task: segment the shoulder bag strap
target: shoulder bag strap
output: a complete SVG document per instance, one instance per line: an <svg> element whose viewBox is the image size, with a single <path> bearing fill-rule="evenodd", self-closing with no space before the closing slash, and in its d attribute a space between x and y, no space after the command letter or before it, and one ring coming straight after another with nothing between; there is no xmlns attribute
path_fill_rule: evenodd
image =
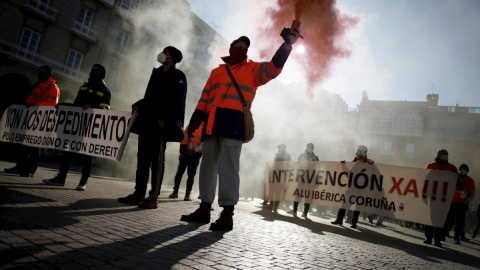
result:
<svg viewBox="0 0 480 270"><path fill-rule="evenodd" d="M247 104L243 95L235 78L231 72L228 66L229 65L225 65L227 72L233 83L238 93L241 100L243 106L246 107L247 105Z"/></svg>

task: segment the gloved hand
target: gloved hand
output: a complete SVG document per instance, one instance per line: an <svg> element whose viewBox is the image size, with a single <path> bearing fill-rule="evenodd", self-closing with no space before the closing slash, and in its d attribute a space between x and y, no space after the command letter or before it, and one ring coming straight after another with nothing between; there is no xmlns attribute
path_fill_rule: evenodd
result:
<svg viewBox="0 0 480 270"><path fill-rule="evenodd" d="M289 28L283 28L283 29L280 35L281 35L287 45L292 45L297 41L298 37L300 37L301 36L299 32L295 30L293 31Z"/></svg>
<svg viewBox="0 0 480 270"><path fill-rule="evenodd" d="M187 150L187 152L185 154L185 155L190 156L194 154L195 153L195 149L191 149Z"/></svg>

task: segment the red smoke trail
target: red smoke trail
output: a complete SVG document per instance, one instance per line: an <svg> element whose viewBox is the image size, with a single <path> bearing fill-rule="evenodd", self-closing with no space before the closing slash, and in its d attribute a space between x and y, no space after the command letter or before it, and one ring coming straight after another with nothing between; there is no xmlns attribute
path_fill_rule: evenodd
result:
<svg viewBox="0 0 480 270"><path fill-rule="evenodd" d="M267 15L271 20L272 24L267 26L263 33L280 33L284 26L289 28L294 18L302 22L300 32L304 38L298 40L294 47L301 45L305 47L305 52L298 57L300 65L306 76L308 89L310 89L318 83L327 78L329 74L331 65L336 58L345 57L349 55L349 51L340 45L340 40L343 36L347 28L355 25L358 19L342 15L335 7L336 0L277 0L277 7L267 11ZM267 45L261 49L261 57L264 58L273 55L272 49L277 49L271 47L272 42L263 42ZM308 96L313 97L313 90L308 90Z"/></svg>

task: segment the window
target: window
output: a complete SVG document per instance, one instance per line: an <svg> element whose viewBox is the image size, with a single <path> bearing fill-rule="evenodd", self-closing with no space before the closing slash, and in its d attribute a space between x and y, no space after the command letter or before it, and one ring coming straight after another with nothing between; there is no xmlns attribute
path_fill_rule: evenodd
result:
<svg viewBox="0 0 480 270"><path fill-rule="evenodd" d="M23 29L22 38L21 36L19 47L23 49L27 52L25 56L30 58L33 57L32 54L28 54L28 52L32 53L36 52L40 37L40 34L31 30L32 29L25 28Z"/></svg>
<svg viewBox="0 0 480 270"><path fill-rule="evenodd" d="M108 75L109 73L107 83L111 91L112 89L110 88L114 88L117 87L119 78L119 72L116 70L112 69L108 71Z"/></svg>
<svg viewBox="0 0 480 270"><path fill-rule="evenodd" d="M407 143L406 146L406 154L409 155L414 155L415 151L414 152L415 148L415 145L412 143Z"/></svg>
<svg viewBox="0 0 480 270"><path fill-rule="evenodd" d="M142 4L143 4L144 0L122 0L120 4L121 7L128 10L128 9L132 9L136 8Z"/></svg>
<svg viewBox="0 0 480 270"><path fill-rule="evenodd" d="M383 150L384 154L391 154L392 152L392 142L388 141L386 142L384 142L384 148Z"/></svg>
<svg viewBox="0 0 480 270"><path fill-rule="evenodd" d="M38 7L41 11L46 12L49 4L49 0L39 0L39 1L37 0ZM34 1L29 1L32 2L36 2Z"/></svg>
<svg viewBox="0 0 480 270"><path fill-rule="evenodd" d="M127 33L123 32L121 33L120 33L117 39L118 48L118 52L122 54L125 54L127 50L130 37Z"/></svg>
<svg viewBox="0 0 480 270"><path fill-rule="evenodd" d="M73 24L73 29L85 36L89 37L91 33L90 28L93 16L92 12L82 7L76 21Z"/></svg>
<svg viewBox="0 0 480 270"><path fill-rule="evenodd" d="M455 113L455 107L448 107L448 112L453 113Z"/></svg>
<svg viewBox="0 0 480 270"><path fill-rule="evenodd" d="M89 29L92 21L93 15L93 13L87 9L82 7L79 14L78 19L77 17L77 22L85 28Z"/></svg>
<svg viewBox="0 0 480 270"><path fill-rule="evenodd" d="M480 114L480 108L476 107L477 108L470 108L472 107L468 108L469 113L472 114Z"/></svg>
<svg viewBox="0 0 480 270"><path fill-rule="evenodd" d="M68 55L66 63L66 67L67 67L66 73L67 73L71 74L72 72L74 73L77 71L79 71L81 63L84 55L72 49L70 49Z"/></svg>

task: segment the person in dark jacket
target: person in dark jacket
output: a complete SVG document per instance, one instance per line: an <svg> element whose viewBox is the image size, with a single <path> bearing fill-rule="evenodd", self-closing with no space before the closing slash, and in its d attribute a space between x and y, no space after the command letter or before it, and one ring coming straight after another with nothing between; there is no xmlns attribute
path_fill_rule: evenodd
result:
<svg viewBox="0 0 480 270"><path fill-rule="evenodd" d="M191 222L210 223L211 206L215 198L217 179L219 187L218 203L223 209L219 219L210 225L210 230L220 230L225 231L232 230L234 206L238 203L240 182L239 171L242 145L245 140L245 121L244 108L238 90L244 97L246 106L251 106L258 87L265 84L280 74L294 45L300 34L287 28L281 33L285 41L279 48L270 62L262 62L248 61L247 56L250 41L248 37L242 36L232 42L229 49L229 56L221 58L225 62L213 70L205 86L189 124L189 132L192 133L204 122L202 133L203 156L200 169L199 186L201 204L199 209L190 215L182 215L181 220ZM237 82L239 91L235 85L235 81Z"/></svg>
<svg viewBox="0 0 480 270"><path fill-rule="evenodd" d="M314 144L312 143L308 143L305 152L301 153L298 158L297 160L314 161L319 161L319 157L314 154ZM299 202L295 201L293 206L293 210L287 212L293 214L294 217L297 217L297 214ZM308 212L310 207L310 203L304 203L304 211L302 215L302 217L307 218Z"/></svg>
<svg viewBox="0 0 480 270"><path fill-rule="evenodd" d="M88 81L81 86L74 101L73 106L80 107L84 110L91 108L110 110L110 104L111 94L105 83L104 79L106 75L106 70L101 64L94 64L90 72ZM74 157L74 152L64 151L64 155L59 172L54 178L42 180L46 185L64 186L67 175L68 172ZM90 175L92 164L92 156L81 154L82 158L82 175L79 183L76 189L80 191L85 191L87 182ZM69 105L67 104L58 104L57 109L59 105Z"/></svg>
<svg viewBox="0 0 480 270"><path fill-rule="evenodd" d="M157 201L163 179L163 173L165 165L165 151L167 141L175 141L180 142L183 138L183 129L185 106L185 101L187 90L187 82L185 74L174 66L182 60L182 53L174 47L168 46L157 57L157 61L163 65L158 68L154 68L147 87L144 98L132 105L132 114L139 112L136 121L141 120L137 129L139 134L138 143L137 165L135 190L133 194L118 199L119 202L137 205L141 208L152 209L157 208ZM151 188L148 198L145 198L150 171L151 168Z"/></svg>

